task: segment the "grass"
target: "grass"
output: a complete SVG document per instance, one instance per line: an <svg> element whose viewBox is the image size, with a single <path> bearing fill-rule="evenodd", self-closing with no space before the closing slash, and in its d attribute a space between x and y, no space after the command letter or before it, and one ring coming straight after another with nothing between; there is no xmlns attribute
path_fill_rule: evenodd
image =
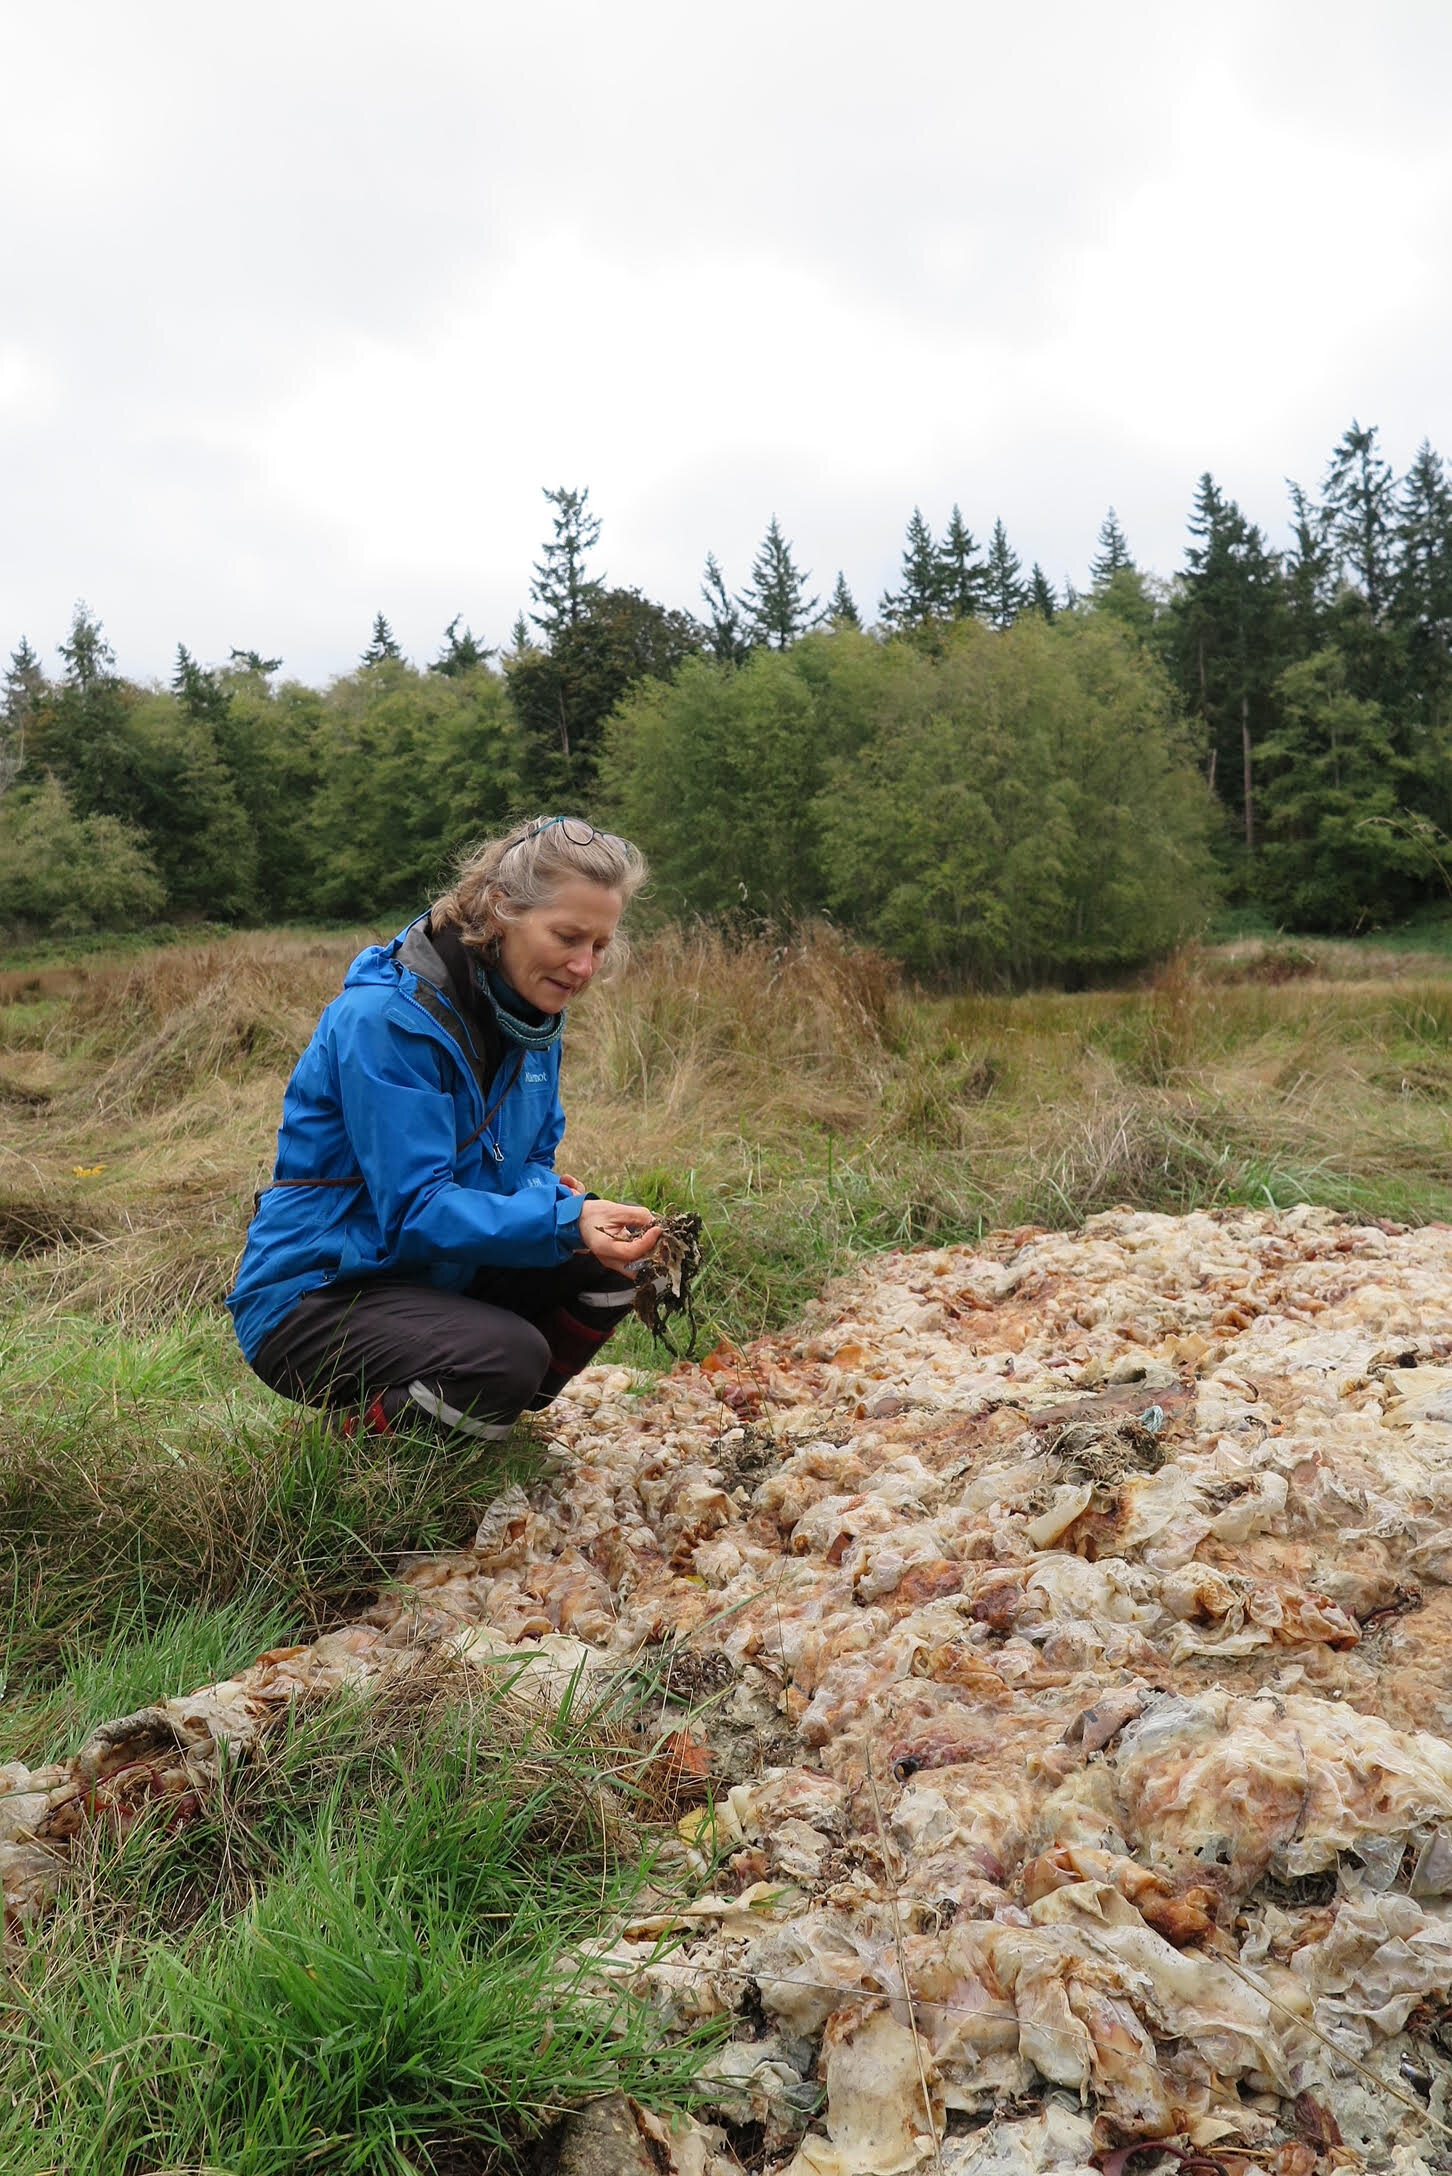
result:
<svg viewBox="0 0 1452 2176"><path fill-rule="evenodd" d="M65 1374L63 1362L8 1392L0 1439L0 1591L8 1629L7 1700L0 1714L0 1751L19 1756L35 1751L41 1716L48 1732L62 1678L74 1685L79 1659L105 1643L126 1651L166 1632L225 1613L207 1636L221 1661L227 1610L268 1631L260 1646L315 1634L370 1600L404 1551L456 1547L469 1537L483 1504L530 1461L527 1438L509 1458L488 1446L471 1460L419 1434L348 1441L320 1415L294 1412L259 1389L222 1387L241 1372L217 1322L190 1323L171 1336L116 1337L102 1350L116 1365ZM156 1370L157 1352L171 1348L191 1359L171 1383ZM86 1354L86 1343L67 1323L58 1339L62 1352ZM242 1640L230 1650L234 1663L262 1650Z"/></svg>
<svg viewBox="0 0 1452 2176"><path fill-rule="evenodd" d="M341 2172L485 2171L507 2161L581 2099L620 2088L657 2103L687 2099L702 2045L671 2040L649 2005L597 1989L571 1951L626 1908L649 1871L610 1757L588 1714L532 1729L441 1675L405 1694L296 1715L265 1763L232 1773L215 1803L188 1827L142 1824L122 1837L99 1832L62 1908L12 1954L0 2067L0 2164L17 2176L115 2176L115 2171L226 2171L228 2176L283 2176L302 2167Z"/></svg>
<svg viewBox="0 0 1452 2176"><path fill-rule="evenodd" d="M263 1587L251 1586L224 1603L211 1605L179 1599L169 1607L142 1573L131 1606L120 1600L107 1621L97 1624L94 1608L66 1625L54 1645L56 1662L41 1688L12 1702L6 1733L7 1750L32 1764L59 1759L76 1749L101 1722L165 1699L179 1697L226 1676L244 1658L290 1642L297 1627L297 1613ZM27 1658L25 1644L11 1640L11 1664L23 1677Z"/></svg>
<svg viewBox="0 0 1452 2176"><path fill-rule="evenodd" d="M650 2017L602 2014L563 1960L612 1913L649 1853L610 1743L589 1728L523 1747L454 1685L405 1708L306 1712L189 1827L96 1835L61 1910L15 1954L0 2037L0 2167L40 2171L484 2169L515 2162L561 2106L616 2079L665 2102L686 2095L699 2050L665 2047ZM462 1464L418 1438L352 1441L270 1396L244 1369L222 1311L254 1186L267 1176L285 1072L355 949L354 936L293 930L125 950L0 980L0 1759L38 1760L77 1746L97 1721L205 1682L354 1613L408 1550L458 1544L499 1482L530 1458ZM832 933L732 944L701 930L652 939L623 983L579 1007L567 1047L565 1165L617 1196L702 1211L710 1237L703 1336L741 1340L791 1320L830 1277L873 1249L1079 1219L1120 1203L1168 1209L1309 1201L1410 1222L1452 1217L1452 978L1437 950L1241 933L1123 989L925 998ZM610 1349L640 1368L660 1364L633 1323ZM606 1832L568 1826L607 1799L621 1810Z"/></svg>
<svg viewBox="0 0 1452 2176"><path fill-rule="evenodd" d="M34 974L69 969L85 974L93 973L98 963L112 964L172 946L193 949L201 945L227 941L236 934L236 925L196 920L180 923L161 923L130 930L19 937L13 932L0 940L0 978L29 980ZM408 913L406 907L399 916L365 932L352 922L288 924L291 934L339 936L359 945L391 932Z"/></svg>

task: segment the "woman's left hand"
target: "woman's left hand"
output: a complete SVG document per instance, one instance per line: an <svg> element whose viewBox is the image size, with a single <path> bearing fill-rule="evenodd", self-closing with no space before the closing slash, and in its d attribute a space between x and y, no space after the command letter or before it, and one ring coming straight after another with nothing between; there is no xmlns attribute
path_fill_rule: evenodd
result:
<svg viewBox="0 0 1452 2176"><path fill-rule="evenodd" d="M584 1247L608 1268L623 1271L650 1251L659 1235L659 1222L647 1208L588 1198L582 1206L580 1214L580 1234Z"/></svg>

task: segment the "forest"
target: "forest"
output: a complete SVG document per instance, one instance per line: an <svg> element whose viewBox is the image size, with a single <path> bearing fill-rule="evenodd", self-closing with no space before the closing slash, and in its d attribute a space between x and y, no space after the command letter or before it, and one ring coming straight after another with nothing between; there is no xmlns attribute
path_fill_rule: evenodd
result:
<svg viewBox="0 0 1452 2176"><path fill-rule="evenodd" d="M954 504L940 533L913 508L896 588L860 607L841 574L823 599L774 516L741 587L708 555L697 613L672 609L596 573L601 524L585 489L548 489L549 531L508 642L489 648L456 616L431 661L410 662L380 612L356 668L319 689L286 676L284 661L244 647L207 666L181 644L169 683L139 684L120 671L98 616L78 604L50 671L26 635L11 651L0 710L0 925L16 939L161 924L383 921L417 910L463 846L522 810L568 805L635 837L652 860L655 918L786 924L824 916L940 984L1081 983L1163 954L1221 907L1245 909L1284 929L1349 934L1391 924L1442 895L1452 808L1452 483L1429 443L1397 477L1373 427L1350 425L1314 491L1290 486L1289 544L1280 549L1207 472L1195 488L1182 567L1167 580L1140 568L1114 510L1104 519L1085 592L1057 593L1036 563L1026 572L999 519L981 543Z"/></svg>

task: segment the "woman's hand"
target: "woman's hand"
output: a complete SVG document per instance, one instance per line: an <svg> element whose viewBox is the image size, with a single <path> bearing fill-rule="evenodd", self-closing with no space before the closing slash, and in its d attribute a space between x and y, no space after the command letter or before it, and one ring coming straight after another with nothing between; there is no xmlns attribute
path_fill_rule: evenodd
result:
<svg viewBox="0 0 1452 2176"><path fill-rule="evenodd" d="M659 1224L648 1209L591 1198L583 1203L580 1214L580 1235L585 1248L608 1268L621 1271L648 1254L659 1235Z"/></svg>

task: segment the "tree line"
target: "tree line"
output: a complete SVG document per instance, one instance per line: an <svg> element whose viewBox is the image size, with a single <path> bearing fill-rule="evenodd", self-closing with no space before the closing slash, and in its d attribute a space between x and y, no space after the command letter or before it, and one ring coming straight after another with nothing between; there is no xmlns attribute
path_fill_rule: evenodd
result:
<svg viewBox="0 0 1452 2176"><path fill-rule="evenodd" d="M981 544L955 504L940 533L914 508L895 581L870 614L860 611L841 572L822 599L775 517L741 586L708 554L697 613L671 609L597 572L600 526L586 490L549 490L550 529L509 641L488 648L457 615L425 667L407 661L381 613L355 669L319 689L285 676L281 660L244 648L209 666L181 646L168 684L141 685L121 674L98 619L78 605L52 673L24 637L12 651L0 703L0 922L15 930L104 928L160 919L388 918L425 896L468 840L526 808L570 804L629 830L653 858L657 912L785 916L828 911L926 973L999 977L1092 973L1148 956L1202 921L1215 898L1258 907L1288 927L1346 931L1396 919L1437 889L1452 809L1452 487L1430 445L1397 478L1373 429L1351 424L1314 492L1291 486L1290 545L1279 550L1207 473L1196 488L1183 567L1166 581L1140 568L1111 508L1082 594L1055 589L1036 563L1026 572L999 519Z"/></svg>

